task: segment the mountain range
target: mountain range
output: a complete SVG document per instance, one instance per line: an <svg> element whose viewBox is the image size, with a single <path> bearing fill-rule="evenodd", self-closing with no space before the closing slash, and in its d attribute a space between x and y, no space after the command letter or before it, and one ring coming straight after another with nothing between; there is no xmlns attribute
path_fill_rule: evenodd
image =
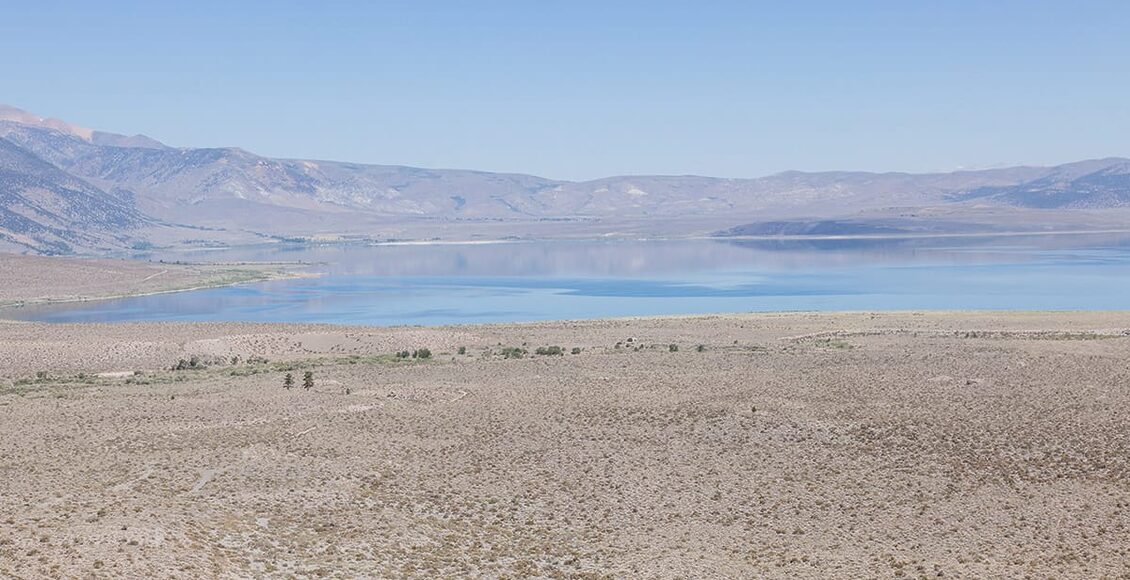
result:
<svg viewBox="0 0 1130 580"><path fill-rule="evenodd" d="M93 130L0 105L0 250L38 253L111 253L143 248L201 246L283 240L394 239L614 236L729 235L820 235L909 232L1044 230L1066 227L1107 228L1130 224L1130 160L1118 158L1085 161L1050 167L1024 167L928 174L848 172L787 172L760 178L730 179L695 176L620 176L580 182L556 180L529 175L262 157L239 148L178 148L142 135L129 136Z"/></svg>

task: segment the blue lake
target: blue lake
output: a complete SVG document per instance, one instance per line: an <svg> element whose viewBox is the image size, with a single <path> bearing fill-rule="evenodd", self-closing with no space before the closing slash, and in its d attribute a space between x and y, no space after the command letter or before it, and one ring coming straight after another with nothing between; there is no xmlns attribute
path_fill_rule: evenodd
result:
<svg viewBox="0 0 1130 580"><path fill-rule="evenodd" d="M27 308L8 313L31 321L78 322L154 320L310 322L376 325L422 325L753 311L979 309L1087 310L1130 309L1130 236L1035 236L1027 237L907 239L902 240L555 242L454 245L259 247L147 257L152 260L215 261L304 261L318 277L284 280L240 286L71 305Z"/></svg>

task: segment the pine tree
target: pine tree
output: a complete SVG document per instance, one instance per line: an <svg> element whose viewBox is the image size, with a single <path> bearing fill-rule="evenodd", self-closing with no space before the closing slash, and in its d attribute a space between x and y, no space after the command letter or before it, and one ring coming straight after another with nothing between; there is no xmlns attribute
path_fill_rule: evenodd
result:
<svg viewBox="0 0 1130 580"><path fill-rule="evenodd" d="M307 371L304 373L303 384L304 389L310 389L314 387L314 380L312 371Z"/></svg>
<svg viewBox="0 0 1130 580"><path fill-rule="evenodd" d="M283 386L287 389L291 389L294 385L294 378L291 373L287 373L284 378Z"/></svg>

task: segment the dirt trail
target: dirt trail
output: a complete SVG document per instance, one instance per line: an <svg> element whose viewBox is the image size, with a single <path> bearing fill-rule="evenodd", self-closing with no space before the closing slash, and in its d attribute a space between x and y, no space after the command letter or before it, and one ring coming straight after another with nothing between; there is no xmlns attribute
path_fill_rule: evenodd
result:
<svg viewBox="0 0 1130 580"><path fill-rule="evenodd" d="M223 472L223 469L208 468L201 471L201 474L193 486L187 493L187 495L192 495L197 493L217 475Z"/></svg>

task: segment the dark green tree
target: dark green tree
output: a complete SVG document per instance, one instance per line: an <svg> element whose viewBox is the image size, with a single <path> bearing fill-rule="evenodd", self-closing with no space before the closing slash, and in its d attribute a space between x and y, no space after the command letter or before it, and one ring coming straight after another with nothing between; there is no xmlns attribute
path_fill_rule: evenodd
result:
<svg viewBox="0 0 1130 580"><path fill-rule="evenodd" d="M308 390L314 387L314 379L312 371L307 371L304 373L303 384L303 388Z"/></svg>
<svg viewBox="0 0 1130 580"><path fill-rule="evenodd" d="M294 376L290 373L286 373L283 383L284 388L289 389L293 388L294 384Z"/></svg>

